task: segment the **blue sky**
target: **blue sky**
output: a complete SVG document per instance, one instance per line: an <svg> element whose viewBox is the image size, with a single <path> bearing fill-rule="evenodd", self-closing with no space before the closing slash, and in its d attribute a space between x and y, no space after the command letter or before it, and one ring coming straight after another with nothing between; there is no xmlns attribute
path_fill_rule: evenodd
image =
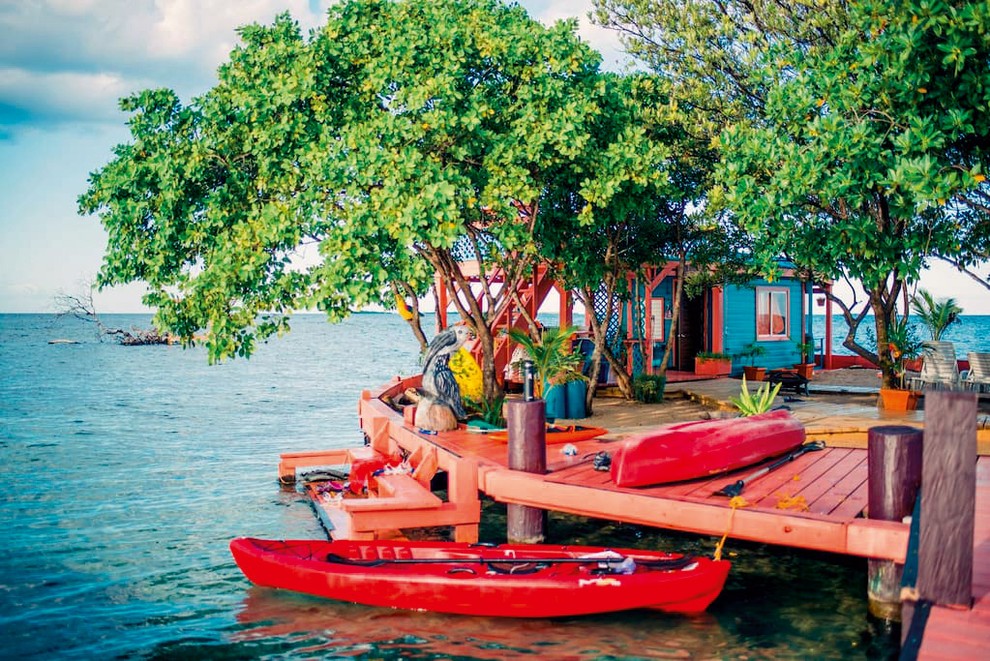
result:
<svg viewBox="0 0 990 661"><path fill-rule="evenodd" d="M50 312L58 292L78 293L98 273L106 237L96 217L83 218L76 214L76 197L85 190L88 174L108 162L113 145L127 141L126 116L117 109L117 99L135 90L163 86L175 89L185 101L215 84L215 70L236 43L235 27L252 22L269 23L277 13L288 10L305 28L321 25L329 0L0 0L0 137L0 312ZM585 18L592 0L527 0L520 2L536 18L548 23L561 18L579 17L581 36L601 51L612 65L622 58L617 36L592 24ZM921 282L938 296L955 296L968 314L990 314L990 293L947 267L938 267ZM137 284L98 293L95 300L99 312L140 312L142 287Z"/></svg>

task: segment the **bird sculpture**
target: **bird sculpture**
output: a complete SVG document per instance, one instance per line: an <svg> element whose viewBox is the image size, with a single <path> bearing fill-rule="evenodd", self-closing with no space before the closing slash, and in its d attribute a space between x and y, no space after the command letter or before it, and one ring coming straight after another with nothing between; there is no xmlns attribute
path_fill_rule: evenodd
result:
<svg viewBox="0 0 990 661"><path fill-rule="evenodd" d="M437 403L432 396L420 392L414 388L409 388L404 393L407 400L413 402L416 406L414 421L415 426L421 429L432 431L449 431L457 428L458 421L454 413L449 406Z"/></svg>
<svg viewBox="0 0 990 661"><path fill-rule="evenodd" d="M437 334L430 343L423 364L423 373L422 388L426 396L430 398L434 405L443 405L449 407L457 419L464 419L466 415L461 399L460 388L449 365L450 358L472 335L468 326L456 325Z"/></svg>

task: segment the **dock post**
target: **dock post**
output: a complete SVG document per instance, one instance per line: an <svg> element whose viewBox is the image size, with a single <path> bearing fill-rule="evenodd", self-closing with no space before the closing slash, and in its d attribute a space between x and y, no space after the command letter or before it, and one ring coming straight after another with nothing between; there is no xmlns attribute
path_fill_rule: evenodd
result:
<svg viewBox="0 0 990 661"><path fill-rule="evenodd" d="M872 427L868 431L868 518L889 521L901 521L912 512L922 476L922 430L903 425ZM871 615L889 621L901 621L901 604L900 591L903 566L890 560L868 559L868 609Z"/></svg>
<svg viewBox="0 0 990 661"><path fill-rule="evenodd" d="M923 488L918 539L916 586L905 586L903 607L906 620L911 619L911 627L903 629L903 644L920 644L923 635L925 617L931 605L972 609L977 445L977 393L954 391L937 391L926 394L922 482Z"/></svg>
<svg viewBox="0 0 990 661"><path fill-rule="evenodd" d="M532 397L532 364L524 365L524 400L508 400L505 405L508 431L508 465L510 469L542 474L546 472L546 424L545 401ZM507 507L507 538L510 543L541 543L544 539L546 512L538 508L510 503Z"/></svg>

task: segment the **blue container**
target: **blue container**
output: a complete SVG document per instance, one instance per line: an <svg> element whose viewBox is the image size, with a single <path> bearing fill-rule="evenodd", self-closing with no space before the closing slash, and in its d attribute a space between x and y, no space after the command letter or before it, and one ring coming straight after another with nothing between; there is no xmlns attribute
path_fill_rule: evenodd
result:
<svg viewBox="0 0 990 661"><path fill-rule="evenodd" d="M566 383L566 402L567 418L572 419L587 418L586 407L586 401L587 383L583 380L574 380Z"/></svg>
<svg viewBox="0 0 990 661"><path fill-rule="evenodd" d="M560 385L554 385L544 384L544 397L546 408L546 417L549 422L558 418L567 418L567 411L566 407L567 403L566 388Z"/></svg>

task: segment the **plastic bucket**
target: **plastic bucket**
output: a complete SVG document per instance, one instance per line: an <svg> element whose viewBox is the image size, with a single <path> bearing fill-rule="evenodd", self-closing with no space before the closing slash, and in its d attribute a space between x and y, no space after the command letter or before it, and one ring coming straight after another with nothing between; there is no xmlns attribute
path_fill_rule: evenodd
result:
<svg viewBox="0 0 990 661"><path fill-rule="evenodd" d="M546 408L546 417L548 421L559 418L567 418L567 402L566 387L559 385L552 385L546 384L544 388L544 397Z"/></svg>
<svg viewBox="0 0 990 661"><path fill-rule="evenodd" d="M566 402L567 418L572 419L584 418L587 416L586 409L586 399L587 385L585 381L581 380L575 380L566 383Z"/></svg>

